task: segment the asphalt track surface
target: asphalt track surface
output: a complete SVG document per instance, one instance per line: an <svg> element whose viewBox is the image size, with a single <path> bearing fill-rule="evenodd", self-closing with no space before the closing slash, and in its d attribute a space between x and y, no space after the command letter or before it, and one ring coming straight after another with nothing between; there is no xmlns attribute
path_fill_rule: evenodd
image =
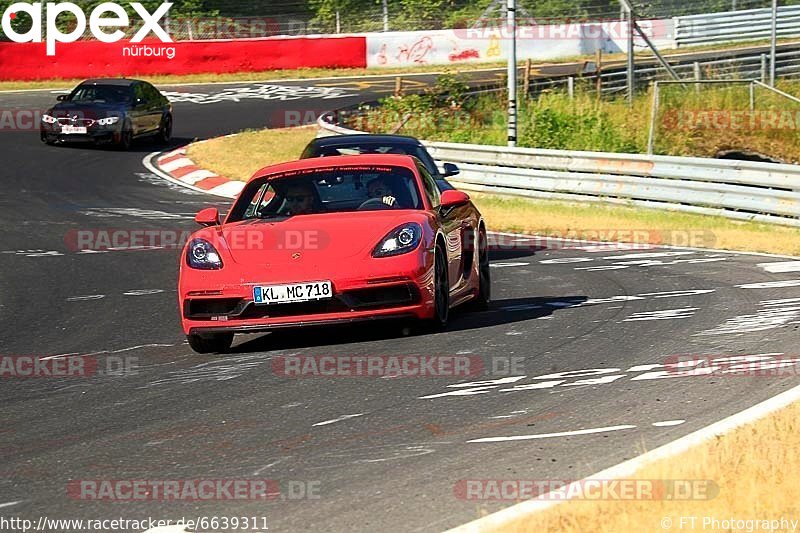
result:
<svg viewBox="0 0 800 533"><path fill-rule="evenodd" d="M70 246L69 231L81 229L193 230L193 213L210 204L226 209L226 202L172 185L151 174L141 163L146 154L163 148L141 140L130 153L84 147L44 146L35 132L0 131L3 164L0 170L0 354L49 356L71 353L96 357L102 370L112 361L127 361L137 371L80 378L1 379L0 386L0 509L5 517L172 519L217 516L264 516L270 531L441 531L513 503L464 500L454 490L462 479L579 479L694 431L798 384L797 375L729 377L646 375L678 353L718 357L765 353L797 355L800 272L771 272L762 265L788 259L709 251L631 250L538 245L521 241L519 249L493 254L493 302L488 312L456 312L444 333L406 336L395 325L238 336L229 356L199 356L189 349L180 330L175 292L178 251L161 249L78 253ZM262 126L282 111L337 107L372 98L393 86L393 78L361 85L343 80L269 85L347 88L341 99L200 98L248 84L165 88L195 97L175 97L175 147L192 140ZM72 499L66 492L70 480L276 479L283 494L304 484L318 497L269 501L101 501ZM486 370L479 377L361 378L285 378L272 372L272 357L298 355L468 355L480 357ZM45 109L56 95L46 92L0 94L3 109ZM452 388L459 383L503 379L507 382ZM520 440L469 441L513 436L539 436ZM270 93L257 84L239 94ZM593 372L544 377L549 374L589 369ZM581 382L589 373L607 382ZM504 373L510 357L521 366Z"/></svg>

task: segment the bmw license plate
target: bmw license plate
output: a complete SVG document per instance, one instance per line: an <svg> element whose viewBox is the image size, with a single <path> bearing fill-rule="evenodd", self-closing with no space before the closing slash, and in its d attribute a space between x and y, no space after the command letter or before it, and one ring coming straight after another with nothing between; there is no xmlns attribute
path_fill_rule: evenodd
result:
<svg viewBox="0 0 800 533"><path fill-rule="evenodd" d="M253 291L254 304L271 304L301 302L315 300L329 299L333 297L332 284L329 280L321 281L279 285L254 286Z"/></svg>
<svg viewBox="0 0 800 533"><path fill-rule="evenodd" d="M87 134L87 128L81 126L63 125L61 129L61 134Z"/></svg>

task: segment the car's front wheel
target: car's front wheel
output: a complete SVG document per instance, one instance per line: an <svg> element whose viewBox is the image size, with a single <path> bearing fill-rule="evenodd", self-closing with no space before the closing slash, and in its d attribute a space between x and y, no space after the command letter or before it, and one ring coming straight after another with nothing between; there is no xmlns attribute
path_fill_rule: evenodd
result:
<svg viewBox="0 0 800 533"><path fill-rule="evenodd" d="M201 354L216 353L225 353L230 349L234 337L234 333L218 333L202 335L192 334L187 335L187 340L191 348L196 352Z"/></svg>
<svg viewBox="0 0 800 533"><path fill-rule="evenodd" d="M41 131L40 133L40 137L42 142L48 145L54 145L55 143L55 139L47 135L45 131Z"/></svg>
<svg viewBox="0 0 800 533"><path fill-rule="evenodd" d="M158 141L164 144L166 144L170 141L172 133L172 116L167 113L162 120L158 132L157 137Z"/></svg>
<svg viewBox="0 0 800 533"><path fill-rule="evenodd" d="M121 150L127 151L131 148L133 141L133 131L131 123L127 119L123 125L121 131L119 135L119 140L116 146Z"/></svg>

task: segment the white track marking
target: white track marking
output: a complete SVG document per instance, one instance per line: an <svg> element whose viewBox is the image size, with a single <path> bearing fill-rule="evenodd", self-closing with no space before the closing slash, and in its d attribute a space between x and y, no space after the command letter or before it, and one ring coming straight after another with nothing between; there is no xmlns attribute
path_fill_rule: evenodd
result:
<svg viewBox="0 0 800 533"><path fill-rule="evenodd" d="M699 295L712 293L715 292L715 289L700 289L696 290L684 290L672 291L649 293L642 293L638 296L648 297L652 297L657 299L664 298Z"/></svg>
<svg viewBox="0 0 800 533"><path fill-rule="evenodd" d="M594 261L594 258L577 257L573 258L559 258L539 261L540 264L565 264L585 262L589 262Z"/></svg>
<svg viewBox="0 0 800 533"><path fill-rule="evenodd" d="M128 296L137 296L157 294L165 292L164 290L160 289L142 289L138 290L134 290L123 293L123 295Z"/></svg>
<svg viewBox="0 0 800 533"><path fill-rule="evenodd" d="M625 269L629 268L628 266L616 265L601 265L603 266L582 267L578 267L574 270L583 271L587 271L591 272L594 271L617 270Z"/></svg>
<svg viewBox="0 0 800 533"><path fill-rule="evenodd" d="M761 289L780 288L800 286L800 279L796 279L792 280L788 280L768 282L754 283L750 284L738 285L735 287L745 289Z"/></svg>
<svg viewBox="0 0 800 533"><path fill-rule="evenodd" d="M78 301L82 301L97 300L105 298L106 295L98 294L96 295L92 295L78 296L70 297L65 300L71 302Z"/></svg>
<svg viewBox="0 0 800 533"><path fill-rule="evenodd" d="M761 302L761 308L754 314L740 315L729 319L712 329L694 335L700 336L707 335L716 335L739 334L779 328L793 323L800 319L800 297L781 300L770 300Z"/></svg>
<svg viewBox="0 0 800 533"><path fill-rule="evenodd" d="M357 417L363 416L365 413L360 413L358 414L344 415L334 419L316 423L311 426L322 426L332 424L341 421Z"/></svg>
<svg viewBox="0 0 800 533"><path fill-rule="evenodd" d="M688 307L690 308L685 308L662 310L655 311L634 313L629 317L623 320L623 322L640 321L665 320L682 319L691 318L699 308Z"/></svg>
<svg viewBox="0 0 800 533"><path fill-rule="evenodd" d="M696 252L686 251L676 251L674 252L662 252L640 253L635 253L612 256L605 256L601 259L608 260L631 259L646 259L670 257L688 255L692 255Z"/></svg>
<svg viewBox="0 0 800 533"><path fill-rule="evenodd" d="M4 503L0 503L0 508L9 507L20 503L24 500L19 500L21 501L16 501Z"/></svg>
<svg viewBox="0 0 800 533"><path fill-rule="evenodd" d="M543 434L523 435L500 437L492 437L482 438L466 441L470 443L503 442L507 441L530 440L574 436L613 432L636 428L636 425L620 425L618 426L613 426L561 432Z"/></svg>
<svg viewBox="0 0 800 533"><path fill-rule="evenodd" d="M523 266L527 266L531 264L527 262L509 262L505 263L501 262L499 263L492 263L491 262L490 267L497 268L512 267Z"/></svg>
<svg viewBox="0 0 800 533"><path fill-rule="evenodd" d="M678 419L680 420L672 420L657 422L652 423L652 426L659 427L667 427L676 426L685 423L685 420Z"/></svg>
<svg viewBox="0 0 800 533"><path fill-rule="evenodd" d="M761 263L757 265L770 273L779 273L800 272L800 261L791 261L789 262L783 262Z"/></svg>
<svg viewBox="0 0 800 533"><path fill-rule="evenodd" d="M118 218L127 216L141 218L148 220L182 220L191 219L195 216L191 213L172 213L164 211L133 208L90 208L78 212L86 216L93 216L101 218Z"/></svg>
<svg viewBox="0 0 800 533"><path fill-rule="evenodd" d="M75 355L79 355L79 352L72 352L74 353L61 354L44 357L40 358L40 360L48 360L66 357Z"/></svg>

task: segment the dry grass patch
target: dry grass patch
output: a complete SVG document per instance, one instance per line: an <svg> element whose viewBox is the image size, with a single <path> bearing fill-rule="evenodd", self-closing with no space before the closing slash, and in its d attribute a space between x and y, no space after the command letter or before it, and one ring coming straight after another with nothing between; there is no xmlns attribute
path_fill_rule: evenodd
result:
<svg viewBox="0 0 800 533"><path fill-rule="evenodd" d="M304 127L275 129L259 131L246 131L235 136L223 137L190 145L187 154L199 166L213 171L222 176L246 182L256 171L265 166L298 159L304 147L316 136L317 129L314 125Z"/></svg>
<svg viewBox="0 0 800 533"><path fill-rule="evenodd" d="M800 229L767 224L732 220L726 218L633 207L513 198L477 193L469 193L486 219L488 226L491 230L563 237L571 233L591 238L593 233L605 232L612 240L616 238L612 231L629 230L649 231L653 237L651 244L687 245L731 250L750 251L800 256ZM684 242L687 235L694 242Z"/></svg>
<svg viewBox="0 0 800 533"><path fill-rule="evenodd" d="M633 477L648 480L670 479L687 480L710 480L719 487L719 494L710 500L680 501L569 501L495 530L512 533L554 531L565 533L607 533L661 531L744 531L748 529L730 529L712 528L710 524L703 525L703 518L755 520L800 519L797 502L800 497L800 485L795 478L800 466L800 404L796 403L770 416L744 426L683 454L643 468ZM680 517L697 517L694 528L686 520L680 528ZM665 518L671 521L671 527L661 527ZM780 531L793 531L790 527Z"/></svg>

